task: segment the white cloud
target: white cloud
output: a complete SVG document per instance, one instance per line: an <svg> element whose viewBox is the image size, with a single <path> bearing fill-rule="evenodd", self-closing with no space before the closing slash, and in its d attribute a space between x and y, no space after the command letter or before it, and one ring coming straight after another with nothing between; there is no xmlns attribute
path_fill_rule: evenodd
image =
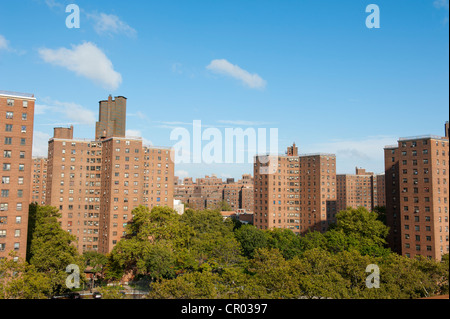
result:
<svg viewBox="0 0 450 319"><path fill-rule="evenodd" d="M178 170L175 172L175 176L176 176L181 179L183 179L189 177L189 173L187 171L183 170Z"/></svg>
<svg viewBox="0 0 450 319"><path fill-rule="evenodd" d="M180 63L173 63L172 66L172 72L176 73L181 74L183 73L182 66L182 64Z"/></svg>
<svg viewBox="0 0 450 319"><path fill-rule="evenodd" d="M45 0L45 4L50 8L52 9L55 8L62 8L64 7L63 4L60 3L55 0Z"/></svg>
<svg viewBox="0 0 450 319"><path fill-rule="evenodd" d="M123 21L117 16L112 14L108 14L102 13L98 14L94 13L95 14L87 14L88 18L89 18L95 21L94 30L100 35L107 35L111 36L114 34L123 34L129 37L134 37L137 35L137 31Z"/></svg>
<svg viewBox="0 0 450 319"><path fill-rule="evenodd" d="M82 124L93 125L96 121L96 117L95 113L87 109L82 106L75 103L67 102L61 102L55 101L55 105L59 107L62 113L68 118L78 124Z"/></svg>
<svg viewBox="0 0 450 319"><path fill-rule="evenodd" d="M137 130L126 130L126 136L133 137L140 137L142 136L141 131Z"/></svg>
<svg viewBox="0 0 450 319"><path fill-rule="evenodd" d="M151 146L153 146L153 142L152 141L145 138L140 130L136 130L128 129L130 130L126 130L126 134L124 134L128 137L141 137L144 145Z"/></svg>
<svg viewBox="0 0 450 319"><path fill-rule="evenodd" d="M41 115L46 114L50 109L51 111L51 107L47 105L37 104L35 105L34 114L37 115Z"/></svg>
<svg viewBox="0 0 450 319"><path fill-rule="evenodd" d="M131 117L135 116L142 120L147 120L147 116L143 113L140 111L135 112L137 113L127 113L127 117Z"/></svg>
<svg viewBox="0 0 450 319"><path fill-rule="evenodd" d="M92 111L78 104L71 102L62 102L54 100L46 98L48 99L44 99L47 104L36 104L35 111L35 115L49 115L57 113L62 114L64 118L68 120L73 124L90 125L94 125L96 121L96 114Z"/></svg>
<svg viewBox="0 0 450 319"><path fill-rule="evenodd" d="M101 85L106 89L116 90L122 82L122 78L121 74L115 71L112 63L104 53L94 44L90 42L86 42L79 45L73 45L72 49L62 48L54 50L45 48L39 50L40 57L46 62L50 64L60 66L76 73L77 75L85 77Z"/></svg>
<svg viewBox="0 0 450 319"><path fill-rule="evenodd" d="M0 50L9 50L9 41L2 35L0 35Z"/></svg>
<svg viewBox="0 0 450 319"><path fill-rule="evenodd" d="M51 137L49 134L39 131L34 130L33 135L33 145L32 152L33 156L46 157L48 156L48 142Z"/></svg>
<svg viewBox="0 0 450 319"><path fill-rule="evenodd" d="M435 0L433 4L436 8L440 9L443 8L448 10L449 8L449 0Z"/></svg>
<svg viewBox="0 0 450 319"><path fill-rule="evenodd" d="M223 179L229 178L233 178L233 176L229 174L225 173L221 173L220 177Z"/></svg>
<svg viewBox="0 0 450 319"><path fill-rule="evenodd" d="M219 120L218 122L220 123L233 125L242 126L259 126L271 124L272 123L262 122L253 121L235 120Z"/></svg>
<svg viewBox="0 0 450 319"><path fill-rule="evenodd" d="M11 47L8 40L2 35L0 33L0 51L5 51L7 52L16 54L20 56L25 54L27 52L24 50L18 50Z"/></svg>
<svg viewBox="0 0 450 319"><path fill-rule="evenodd" d="M337 159L337 173L354 173L354 169L356 166L365 168L369 171L373 171L376 173L384 172L384 147L388 145L396 144L398 138L389 136L371 136L356 140L334 140L326 143L316 144L313 150L308 150L308 153L321 152L335 154Z"/></svg>
<svg viewBox="0 0 450 319"><path fill-rule="evenodd" d="M231 63L224 59L217 59L212 61L206 68L211 71L215 73L230 76L241 81L245 85L251 88L258 89L263 89L266 85L266 81L257 74L252 74L236 65L231 64Z"/></svg>

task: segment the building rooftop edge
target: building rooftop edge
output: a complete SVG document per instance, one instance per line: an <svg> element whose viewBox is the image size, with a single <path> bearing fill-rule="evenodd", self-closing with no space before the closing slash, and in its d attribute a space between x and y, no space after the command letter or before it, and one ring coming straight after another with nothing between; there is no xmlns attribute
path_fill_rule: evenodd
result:
<svg viewBox="0 0 450 319"><path fill-rule="evenodd" d="M405 141L419 139L433 139L444 140L448 140L448 138L441 136L428 134L428 135L413 136L409 137L405 137L399 138L399 141Z"/></svg>
<svg viewBox="0 0 450 319"><path fill-rule="evenodd" d="M254 157L267 156L287 157L297 158L300 157L321 156L325 156L336 157L336 154L328 153L318 153L302 154L296 155L278 154L272 154L269 153L265 154L259 154L254 156Z"/></svg>
<svg viewBox="0 0 450 319"><path fill-rule="evenodd" d="M35 95L30 93L25 93L9 91L0 90L0 94L1 96L12 97L17 97L30 99L35 100L37 99L33 96Z"/></svg>

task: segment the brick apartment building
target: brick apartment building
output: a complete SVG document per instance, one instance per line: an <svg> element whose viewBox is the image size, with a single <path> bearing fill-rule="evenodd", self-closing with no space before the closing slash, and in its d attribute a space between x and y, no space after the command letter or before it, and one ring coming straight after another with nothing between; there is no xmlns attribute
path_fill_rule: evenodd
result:
<svg viewBox="0 0 450 319"><path fill-rule="evenodd" d="M337 205L337 211L345 210L348 207L356 208L363 207L371 211L377 206L385 206L385 198L384 193L385 189L384 184L384 175L376 175L361 168L355 168L355 174L340 174L336 175Z"/></svg>
<svg viewBox="0 0 450 319"><path fill-rule="evenodd" d="M411 258L420 255L439 260L445 254L449 253L449 205L448 201L449 191L449 138L429 135L407 138L400 138L397 145L385 147L386 204L387 222L391 230L388 239L391 248L398 253Z"/></svg>
<svg viewBox="0 0 450 319"><path fill-rule="evenodd" d="M140 138L130 138L112 137L103 140L103 147L101 189L99 235L99 251L103 253L109 253L117 243L125 234L125 228L132 219L132 210L138 206L143 205L152 208L158 206L167 206L173 208L174 168L172 149L166 148L158 148L143 146Z"/></svg>
<svg viewBox="0 0 450 319"><path fill-rule="evenodd" d="M174 165L172 161L172 149L144 146L141 137L125 137L126 105L126 97L117 97L113 100L111 96L107 100L99 102L100 120L96 125L96 140L73 138L74 132L73 128L54 128L54 137L49 140L47 171L47 183L46 204L59 208L62 216L60 220L62 228L76 236L78 252L91 251L110 252L123 235L126 225L132 218L132 210L141 204L151 208L155 206L166 206L173 207L173 191Z"/></svg>
<svg viewBox="0 0 450 319"><path fill-rule="evenodd" d="M294 145L289 147L285 155L264 155L256 156L254 164L254 199L255 207L254 222L255 226L261 229L282 228L290 229L296 233L303 234L310 230L325 231L331 223L334 223L337 210L336 204L336 156L332 154L314 154L298 155L298 148Z"/></svg>
<svg viewBox="0 0 450 319"><path fill-rule="evenodd" d="M182 181L176 181L174 198L179 200L190 208L196 210L215 209L219 207L222 202L228 203L233 211L242 210L249 212L253 212L254 208L253 199L253 177L249 174L244 174L241 179L236 182L230 178L225 181L215 175L207 176L203 178L197 178L195 182L190 178L186 178Z"/></svg>
<svg viewBox="0 0 450 319"><path fill-rule="evenodd" d="M30 179L31 184L30 199L30 203L36 203L40 205L45 205L46 201L46 193L47 171L47 158L41 157L33 157L33 164L31 180Z"/></svg>
<svg viewBox="0 0 450 319"><path fill-rule="evenodd" d="M0 214L0 258L6 258L11 251L15 251L18 257L25 258L26 252L28 217L28 209L30 196L30 181L32 170L32 153L35 98L33 94L0 91L0 143L1 147L0 162L1 175Z"/></svg>

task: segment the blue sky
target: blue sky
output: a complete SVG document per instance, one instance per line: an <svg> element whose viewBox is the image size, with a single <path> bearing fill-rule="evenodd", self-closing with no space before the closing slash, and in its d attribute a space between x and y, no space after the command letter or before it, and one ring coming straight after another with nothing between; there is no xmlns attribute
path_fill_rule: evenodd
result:
<svg viewBox="0 0 450 319"><path fill-rule="evenodd" d="M355 165L379 173L384 171L383 146L396 143L398 137L432 134L443 135L444 122L448 120L449 86L448 0L321 0L270 1L266 0L124 1L2 0L0 4L0 90L35 93L36 99L34 155L43 155L47 153L46 144L55 126L75 125L75 137L93 139L98 111L98 100L120 95L128 97L127 126L130 135L140 135L155 146L173 146L177 141L170 141L170 133L176 126L192 130L193 120L201 120L204 127L215 127L222 131L227 127L278 129L280 152L295 141L301 153L336 153L338 173L353 173ZM214 173L221 177L236 177L253 171L251 163L239 164L178 164L175 169L178 175L198 177ZM80 7L80 28L67 29L65 7L73 2ZM372 3L379 5L381 28L367 29L365 7Z"/></svg>

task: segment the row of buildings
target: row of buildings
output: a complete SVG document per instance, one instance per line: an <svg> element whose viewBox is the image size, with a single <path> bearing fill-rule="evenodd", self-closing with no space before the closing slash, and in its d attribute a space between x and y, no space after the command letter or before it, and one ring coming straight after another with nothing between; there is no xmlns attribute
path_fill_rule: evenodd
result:
<svg viewBox="0 0 450 319"><path fill-rule="evenodd" d="M75 236L77 240L77 247L80 252L92 250L108 254L124 234L126 226L132 219L132 210L139 205L144 205L150 208L157 206L173 207L174 169L172 148L145 146L141 137L125 137L126 107L127 98L120 96L99 102L99 120L96 124L95 139L74 139L74 128L54 128L54 135L48 142L48 158L32 158L33 122L35 98L29 94L2 91L0 95L0 114L2 126L0 130L0 138L2 142L2 179L0 205L0 257L4 257L12 250L17 252L18 257L25 257L27 240L28 208L30 202L57 207L61 215L60 222L62 228Z"/></svg>
<svg viewBox="0 0 450 319"><path fill-rule="evenodd" d="M248 212L253 212L253 177L249 174L244 174L240 180L236 181L232 178L228 178L224 181L215 175L207 176L203 178L197 178L194 182L193 178L184 178L182 181L175 177L174 198L184 203L187 207L195 210L218 209L227 207L233 211L241 210Z"/></svg>
<svg viewBox="0 0 450 319"><path fill-rule="evenodd" d="M326 231L330 225L336 222L336 213L349 207L357 208L361 206L371 210L378 206L384 206L385 202L384 193L384 174L378 175L368 172L361 168L356 168L355 174L336 174L336 158L335 154L320 153L316 154L298 154L298 148L294 143L283 156L264 155L256 156L254 166L254 225L260 229L287 228L299 234L304 234L310 230L314 230L322 232Z"/></svg>
<svg viewBox="0 0 450 319"><path fill-rule="evenodd" d="M48 144L48 156L44 158L32 158L33 125L35 98L30 94L0 91L0 131L2 179L0 203L0 259L13 250L25 258L28 220L28 206L30 202L57 207L61 214L61 227L76 237L78 250L82 252L92 250L108 254L123 236L127 225L132 219L132 210L141 204L148 207L165 206L177 209L180 203L195 210L224 208L225 204L233 211L252 215L251 221L258 229L287 228L298 234L304 234L309 230L326 231L336 220L336 213L348 207L365 207L371 211L378 206L385 206L387 223L391 230L388 241L394 251L409 257L420 255L438 259L449 250L448 241L448 121L445 130L445 137L425 136L399 139L398 145L385 147L385 173L377 175L356 167L355 174L337 174L335 154L300 154L295 143L284 155L270 154L255 156L253 174L246 174L239 180L228 179L224 181L214 175L196 179L188 178L181 180L174 176L173 149L165 147L153 147L144 144L141 137L125 137L127 98L119 96L99 102L99 119L95 128L95 139L74 139L74 127L54 128L54 133Z"/></svg>

